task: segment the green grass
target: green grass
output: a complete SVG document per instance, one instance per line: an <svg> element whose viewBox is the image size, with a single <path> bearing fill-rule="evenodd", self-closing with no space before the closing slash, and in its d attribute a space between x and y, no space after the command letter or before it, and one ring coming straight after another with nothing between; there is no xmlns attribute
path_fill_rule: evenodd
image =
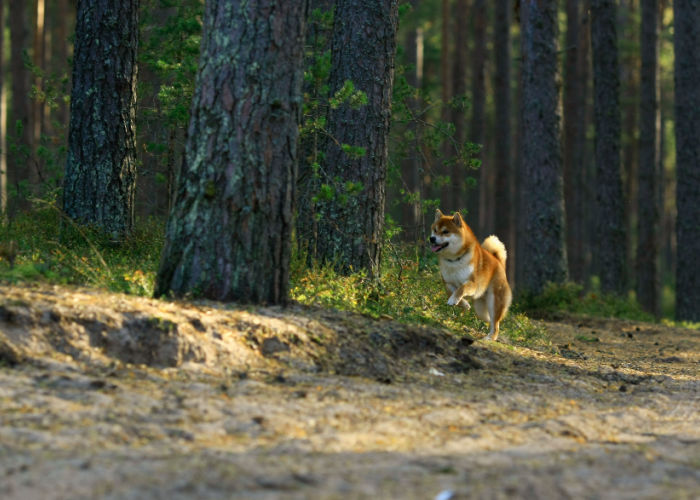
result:
<svg viewBox="0 0 700 500"><path fill-rule="evenodd" d="M521 298L520 304L524 311L537 316L551 316L561 312L598 317L611 317L650 322L654 321L654 316L644 311L632 295L624 297L617 296L613 294L603 294L597 291L585 292L580 284L570 283L560 284L549 283L540 295Z"/></svg>
<svg viewBox="0 0 700 500"><path fill-rule="evenodd" d="M15 283L27 281L39 281L56 284L69 284L82 285L139 295L151 295L160 254L164 240L164 227L160 222L151 219L138 221L135 230L129 239L121 245L114 245L107 236L89 228L82 228L65 218L51 203L42 203L35 210L19 215L0 228L0 246L14 240L17 244L17 254L12 269L6 257L0 259L0 281Z"/></svg>
<svg viewBox="0 0 700 500"><path fill-rule="evenodd" d="M465 311L461 308L447 305L448 295L441 280L436 259L433 255L423 256L415 247L392 248L391 257L385 257L379 282L370 280L362 272L344 276L336 273L331 266L314 263L310 267L305 265L306 259L304 255L294 257L290 288L290 296L298 302L356 312L375 318L390 318L405 323L421 324L445 328L457 334L469 333L481 336L488 333L487 325L476 317L473 311ZM545 330L536 325L514 305L501 326L501 334L516 343L527 345L548 343Z"/></svg>

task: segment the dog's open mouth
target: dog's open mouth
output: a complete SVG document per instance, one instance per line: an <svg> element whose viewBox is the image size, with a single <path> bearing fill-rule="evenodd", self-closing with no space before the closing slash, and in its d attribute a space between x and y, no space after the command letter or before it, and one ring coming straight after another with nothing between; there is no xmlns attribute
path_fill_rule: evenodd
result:
<svg viewBox="0 0 700 500"><path fill-rule="evenodd" d="M448 246L449 242L445 242L442 244L434 244L431 246L431 250L436 253L442 250Z"/></svg>

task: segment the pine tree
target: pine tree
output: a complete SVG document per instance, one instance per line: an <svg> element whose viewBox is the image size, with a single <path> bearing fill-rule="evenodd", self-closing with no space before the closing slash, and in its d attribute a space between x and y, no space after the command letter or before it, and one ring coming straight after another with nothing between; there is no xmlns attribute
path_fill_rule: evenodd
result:
<svg viewBox="0 0 700 500"><path fill-rule="evenodd" d="M596 200L595 232L593 253L596 273L599 277L602 290L623 293L625 288L624 275L625 249L626 245L620 157L621 123L620 102L620 83L617 41L617 11L614 0L592 0L591 5L591 36L593 52L594 98L595 122Z"/></svg>
<svg viewBox="0 0 700 500"><path fill-rule="evenodd" d="M560 132L557 84L557 0L523 0L520 6L523 62L522 73L522 126L521 155L522 181L524 228L521 254L517 256L517 266L522 269L522 290L531 293L540 293L547 282L561 283L567 279L566 252L564 240L564 206L561 156L559 138Z"/></svg>
<svg viewBox="0 0 700 500"><path fill-rule="evenodd" d="M676 189L677 203L677 223L676 319L698 322L700 318L700 273L698 269L698 259L700 255L700 88L698 84L700 78L700 4L693 0L675 0L673 4L674 9L675 79L675 94L677 185Z"/></svg>
<svg viewBox="0 0 700 500"><path fill-rule="evenodd" d="M132 229L134 218L134 198L136 175L135 118L139 0L125 0L121 2L80 0L78 4L73 71L68 155L65 169L63 203L65 213L75 221L100 228L117 240L124 238Z"/></svg>
<svg viewBox="0 0 700 500"><path fill-rule="evenodd" d="M168 221L165 246L158 274L155 294L194 295L218 300L263 303L283 303L287 300L297 151L298 122L301 110L302 65L306 3L283 0L206 0L202 47L186 147L186 159L180 174L173 208Z"/></svg>

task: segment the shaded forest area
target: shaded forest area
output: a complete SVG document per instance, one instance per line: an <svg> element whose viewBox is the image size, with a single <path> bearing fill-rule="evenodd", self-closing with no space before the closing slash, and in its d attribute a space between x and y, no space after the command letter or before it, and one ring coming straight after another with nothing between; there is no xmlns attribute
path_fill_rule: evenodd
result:
<svg viewBox="0 0 700 500"><path fill-rule="evenodd" d="M651 315L698 321L698 145L695 80L697 33L695 3L648 0L527 1L425 0L375 2L314 0L287 15L299 25L273 26L268 34L258 30L254 39L237 38L238 21L206 16L221 8L218 2L155 0L121 2L121 11L100 19L102 4L90 10L85 2L35 0L30 2L0 2L2 45L0 198L7 228L36 207L55 206L70 220L104 230L114 243L128 238L140 224L156 232L171 214L155 292L274 303L287 300L291 253L331 263L341 273L363 270L377 277L389 253L406 248L419 267L431 259L424 244L435 208L461 210L479 238L497 233L509 250L508 275L521 295L542 293L550 283L578 282L581 291L635 298ZM249 115L247 108L219 114L244 99L257 63L265 67L290 68L256 81L259 96L278 86L267 105L287 122L271 135L289 137L285 145L274 145L259 179L253 179L259 150L251 134L232 147L229 132L245 126L270 131L268 117ZM217 215L198 213L202 226L187 225L188 210L206 200L226 209ZM202 134L212 134L210 123L220 123L215 150L202 157ZM265 35L274 43L283 28L289 39L282 54L266 53ZM89 96L96 81L107 95L120 95L113 107ZM272 285L228 294L232 283L259 281ZM214 247L222 268L191 259ZM237 174L221 173L226 162L236 163L250 182L239 186ZM270 227L264 237L251 239L240 227ZM282 88L301 86L303 101L299 107L294 92L280 99ZM276 208L255 210L256 200L272 198ZM101 54L89 41L98 34L106 40ZM2 255L16 259L6 236ZM197 77L201 56L211 72ZM242 47L250 51L245 71L241 70ZM290 126L296 118L300 134L297 146ZM112 172L100 173L96 165L112 165ZM263 242L279 233L284 241ZM265 263L256 269L250 254ZM228 242L221 232L237 233ZM283 159L296 156L296 167Z"/></svg>

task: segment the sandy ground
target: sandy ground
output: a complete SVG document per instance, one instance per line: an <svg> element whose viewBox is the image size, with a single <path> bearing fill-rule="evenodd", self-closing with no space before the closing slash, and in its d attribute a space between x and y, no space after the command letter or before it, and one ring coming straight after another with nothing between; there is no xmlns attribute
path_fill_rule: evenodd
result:
<svg viewBox="0 0 700 500"><path fill-rule="evenodd" d="M459 338L444 331L313 308L227 308L213 304L173 303L71 288L0 286L0 499L162 498L341 499L364 498L417 499L511 498L700 499L700 332L630 321L569 318L542 323L553 344L534 348Z"/></svg>

